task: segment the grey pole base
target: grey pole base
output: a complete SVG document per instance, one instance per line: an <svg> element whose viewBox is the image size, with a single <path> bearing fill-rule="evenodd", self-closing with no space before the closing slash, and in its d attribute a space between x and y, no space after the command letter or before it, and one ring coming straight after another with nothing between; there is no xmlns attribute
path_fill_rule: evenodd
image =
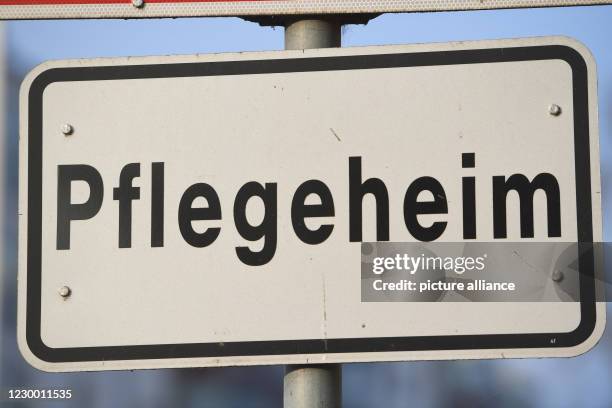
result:
<svg viewBox="0 0 612 408"><path fill-rule="evenodd" d="M284 378L284 408L340 408L342 403L341 382L341 368L340 364L328 364L326 365L288 366L287 365Z"/></svg>
<svg viewBox="0 0 612 408"><path fill-rule="evenodd" d="M329 364L327 365L315 365L287 366L284 378L284 408L341 408L341 364ZM341 47L341 22L334 18L314 17L287 22L285 28L285 49L289 50L317 48Z"/></svg>

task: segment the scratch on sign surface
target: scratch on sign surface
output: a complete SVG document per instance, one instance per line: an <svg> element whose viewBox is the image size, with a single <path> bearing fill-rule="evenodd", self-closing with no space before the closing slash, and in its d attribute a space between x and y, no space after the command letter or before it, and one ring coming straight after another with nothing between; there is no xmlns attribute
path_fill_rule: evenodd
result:
<svg viewBox="0 0 612 408"><path fill-rule="evenodd" d="M329 128L332 133L339 142L341 142L341 140L337 133L335 132L333 128Z"/></svg>
<svg viewBox="0 0 612 408"><path fill-rule="evenodd" d="M324 348L326 352L328 350L327 337L327 321L326 300L326 290L325 275L323 274L322 273L323 297L323 334Z"/></svg>

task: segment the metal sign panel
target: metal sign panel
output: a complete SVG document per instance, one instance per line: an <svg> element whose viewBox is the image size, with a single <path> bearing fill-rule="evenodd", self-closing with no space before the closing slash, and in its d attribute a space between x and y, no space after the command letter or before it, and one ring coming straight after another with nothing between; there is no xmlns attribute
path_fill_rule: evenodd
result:
<svg viewBox="0 0 612 408"><path fill-rule="evenodd" d="M573 356L591 348L603 332L605 311L587 278L594 263L581 263L579 302L371 302L361 296L361 241L510 242L601 242L601 216L595 66L589 51L573 40L558 37L462 43L166 57L77 60L44 63L29 74L21 89L18 324L20 350L31 365L50 371L234 365L553 356ZM502 240L492 203L491 179L518 174L546 193L532 191L531 239L528 214L508 192ZM474 202L466 204L466 181L474 176ZM544 176L555 181L556 190L547 191Z"/></svg>
<svg viewBox="0 0 612 408"><path fill-rule="evenodd" d="M84 0L0 0L0 19L75 18L133 18L199 16L267 16L323 14L344 14L439 11L545 7L558 6L578 6L604 4L611 4L611 0L491 0L487 1L477 0L394 0L372 1L342 0L327 1L299 0L274 0L270 1L256 0L232 1L210 0Z"/></svg>

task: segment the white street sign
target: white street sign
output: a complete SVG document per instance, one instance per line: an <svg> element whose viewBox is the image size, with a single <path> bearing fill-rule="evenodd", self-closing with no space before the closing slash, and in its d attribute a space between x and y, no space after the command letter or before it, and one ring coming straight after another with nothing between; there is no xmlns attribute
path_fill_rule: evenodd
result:
<svg viewBox="0 0 612 408"><path fill-rule="evenodd" d="M580 302L367 302L361 298L361 241L512 242L600 242L602 235L595 63L585 47L570 39L556 37L460 43L190 56L48 61L33 70L22 84L21 97L19 232L19 346L30 364L49 371L269 364L553 356L572 356L590 349L602 334L605 318L604 304L595 301L592 267L580 271ZM500 196L498 180L532 180L531 198L512 186Z"/></svg>
<svg viewBox="0 0 612 408"><path fill-rule="evenodd" d="M310 0L245 0L241 1L201 0L188 1L184 0L0 0L0 19L79 18L144 18L198 16L271 16L329 14L371 14L395 12L411 12L527 8L562 6L579 6L611 4L610 0L463 0L372 0L368 1L354 0L336 0L332 1Z"/></svg>

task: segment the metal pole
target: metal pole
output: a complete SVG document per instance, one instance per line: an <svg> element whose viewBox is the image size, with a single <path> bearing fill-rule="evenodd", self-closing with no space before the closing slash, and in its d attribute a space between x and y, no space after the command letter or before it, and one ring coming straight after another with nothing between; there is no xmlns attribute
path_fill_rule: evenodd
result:
<svg viewBox="0 0 612 408"><path fill-rule="evenodd" d="M340 408L342 399L341 384L341 364L324 364L322 365L294 365L286 366L284 378L284 408ZM337 47L341 47L341 25L338 19L328 18L307 18L290 21L285 24L285 49L289 50Z"/></svg>
<svg viewBox="0 0 612 408"><path fill-rule="evenodd" d="M341 407L342 396L341 387L341 364L326 364L324 365L286 366L284 381L284 408L337 408Z"/></svg>
<svg viewBox="0 0 612 408"><path fill-rule="evenodd" d="M301 49L322 48L341 47L341 26L340 22L333 18L327 19L312 19L302 19L288 22L285 27L285 49L290 50Z"/></svg>

